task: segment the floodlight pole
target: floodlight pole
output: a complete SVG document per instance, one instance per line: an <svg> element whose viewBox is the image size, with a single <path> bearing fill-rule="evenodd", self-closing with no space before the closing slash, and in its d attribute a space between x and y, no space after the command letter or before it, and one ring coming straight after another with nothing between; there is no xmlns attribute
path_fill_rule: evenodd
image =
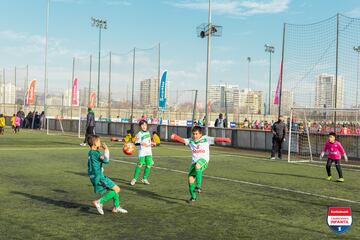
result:
<svg viewBox="0 0 360 240"><path fill-rule="evenodd" d="M15 103L14 101L15 105L14 107L15 111L13 112L17 112L17 108L16 97L16 93L17 79L16 72L17 74L17 68L15 65L14 72L14 83L15 87L14 91L15 89L14 93L14 97Z"/></svg>
<svg viewBox="0 0 360 240"><path fill-rule="evenodd" d="M210 75L210 71L211 51L211 40L212 32L211 13L211 0L209 0L208 21L208 30L207 49L207 59L206 78L206 82L205 101L205 134L208 134L208 125L209 121L208 110L208 91Z"/></svg>
<svg viewBox="0 0 360 240"><path fill-rule="evenodd" d="M101 30L103 29L107 29L107 21L100 19L98 19L93 17L90 19L94 22L91 24L95 27L99 28L99 41L98 58L98 78L97 95L97 107L99 107L100 93L100 67L101 49Z"/></svg>
<svg viewBox="0 0 360 240"><path fill-rule="evenodd" d="M133 117L134 101L134 91L135 75L135 59L136 53L136 49L134 46L133 53L133 64L132 81L132 87L131 108L130 122L131 124L131 130L132 132L134 127L133 124Z"/></svg>
<svg viewBox="0 0 360 240"><path fill-rule="evenodd" d="M353 49L357 54L357 77L356 92L356 108L358 108L358 93L359 87L358 89L359 85L359 66L360 50L360 46L354 46Z"/></svg>
<svg viewBox="0 0 360 240"><path fill-rule="evenodd" d="M6 85L5 76L5 68L3 68L3 76L2 74L3 80L3 112L4 116L6 114L5 111L5 102L6 98L5 94L6 88L5 83Z"/></svg>
<svg viewBox="0 0 360 240"><path fill-rule="evenodd" d="M250 67L251 57L247 57L248 64L247 75L248 75L247 78L248 78L247 81L248 79L247 88L247 96L246 94L247 98L246 96L247 102L247 114L251 113L250 112L249 100L250 88Z"/></svg>
<svg viewBox="0 0 360 240"><path fill-rule="evenodd" d="M109 77L108 94L108 117L110 123L111 121L111 81L112 67L111 69L112 65L112 54L110 50L109 55Z"/></svg>
<svg viewBox="0 0 360 240"><path fill-rule="evenodd" d="M45 47L44 66L44 105L43 109L45 117L46 119L47 111L47 103L48 85L48 71L47 67L48 51L48 30L49 20L50 4L50 0L48 0L47 3L46 23L45 30Z"/></svg>
<svg viewBox="0 0 360 240"><path fill-rule="evenodd" d="M271 95L271 81L272 73L271 75L272 69L272 53L274 53L274 46L273 46L266 44L265 45L265 52L269 52L269 59L270 57L269 66L269 81L268 98L268 115L270 115L270 111Z"/></svg>
<svg viewBox="0 0 360 240"><path fill-rule="evenodd" d="M91 89L92 73L92 55L90 55L90 59L89 70L89 82L88 97L88 106L90 106L90 103Z"/></svg>
<svg viewBox="0 0 360 240"><path fill-rule="evenodd" d="M250 88L250 67L251 57L247 57L248 65L248 80L247 78L248 82L248 86L247 84L248 90L249 92Z"/></svg>

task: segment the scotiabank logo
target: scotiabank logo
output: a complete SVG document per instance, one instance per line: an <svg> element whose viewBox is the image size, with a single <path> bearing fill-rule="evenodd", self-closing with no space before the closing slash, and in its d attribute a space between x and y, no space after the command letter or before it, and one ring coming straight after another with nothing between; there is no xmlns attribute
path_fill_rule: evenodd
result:
<svg viewBox="0 0 360 240"><path fill-rule="evenodd" d="M343 233L345 232L351 227L352 223L352 216L351 207L329 207L328 210L328 214L327 221L328 225L334 232L339 233Z"/></svg>
<svg viewBox="0 0 360 240"><path fill-rule="evenodd" d="M205 150L201 149L196 149L192 150L192 153L197 154L201 153L205 153Z"/></svg>

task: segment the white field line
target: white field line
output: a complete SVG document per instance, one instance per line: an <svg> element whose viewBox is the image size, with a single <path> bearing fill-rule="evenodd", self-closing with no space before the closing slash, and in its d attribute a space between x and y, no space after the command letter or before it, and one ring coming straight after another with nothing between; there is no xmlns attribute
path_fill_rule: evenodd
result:
<svg viewBox="0 0 360 240"><path fill-rule="evenodd" d="M360 204L360 201L353 200L342 198L335 197L319 194L306 192L292 189L274 186L257 183L227 178L214 176L206 175L202 175L205 177L211 179L237 183L265 188L288 192L315 197L320 198L339 201L350 203ZM154 166L153 168L167 171L179 173L184 174L188 174L187 172L179 170L161 167L158 167ZM116 162L127 164L136 165L136 163L125 161L115 159L111 159L111 161Z"/></svg>
<svg viewBox="0 0 360 240"><path fill-rule="evenodd" d="M25 151L58 150L85 150L89 148L79 147L33 147L31 148L27 147L25 148L0 148L0 151ZM247 155L224 154L212 154L211 156L233 157L240 158L255 159L256 161L275 162L280 163L284 163L288 164L288 162L282 162L278 160L265 159ZM306 163L297 163L295 162L291 164L302 165L304 165L314 167L319 167L323 168L324 166L323 165L319 165L318 163L323 163L319 161L312 161L317 164ZM358 167L360 166L353 165L349 165L343 164L342 166L348 171L360 172L360 169L355 169L349 167L355 166ZM172 158L170 157L179 158L191 158L191 156L166 156L156 155L155 158ZM169 147L166 148L181 151L185 151L190 153L190 150L186 149L181 149ZM125 156L128 158L137 158L137 156ZM119 148L117 147L111 147L114 148Z"/></svg>
<svg viewBox="0 0 360 240"><path fill-rule="evenodd" d="M256 159L258 161L274 162L281 163L290 164L286 161L275 160L254 156L246 155L226 154L222 154L216 153L218 154L211 154L210 157L213 156L233 157L240 158ZM291 164L303 165L315 167L319 167L323 168L325 166L326 162L317 161L313 161L312 160L313 164L306 162L291 162ZM360 168L360 165L343 164L340 166L345 167L346 170L351 171L360 172L360 169L354 169L350 167L359 168ZM190 150L184 149L175 148L171 147L166 147L169 149L181 151L186 151L190 152ZM319 164L323 164L324 165L319 165Z"/></svg>

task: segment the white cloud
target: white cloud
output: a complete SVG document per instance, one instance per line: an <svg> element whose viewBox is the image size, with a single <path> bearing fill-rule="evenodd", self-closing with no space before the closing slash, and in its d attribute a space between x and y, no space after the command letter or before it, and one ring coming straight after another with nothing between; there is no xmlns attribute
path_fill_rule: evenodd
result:
<svg viewBox="0 0 360 240"><path fill-rule="evenodd" d="M360 17L360 6L359 8L355 8L345 13L345 15L351 17L355 18Z"/></svg>
<svg viewBox="0 0 360 240"><path fill-rule="evenodd" d="M216 13L223 15L227 15L239 17L243 17L256 15L263 14L271 14L283 12L287 10L289 6L290 0L264 0L260 1L250 0L241 1L231 0L217 0L212 3L212 10ZM194 1L183 1L185 0L175 3L169 3L172 5L179 8L182 8L198 10L208 10L208 2L200 0Z"/></svg>

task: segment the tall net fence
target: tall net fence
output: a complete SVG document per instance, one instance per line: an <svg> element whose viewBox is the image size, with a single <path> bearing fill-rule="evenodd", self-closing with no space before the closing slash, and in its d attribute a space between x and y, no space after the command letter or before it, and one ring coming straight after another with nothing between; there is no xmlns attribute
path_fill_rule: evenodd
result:
<svg viewBox="0 0 360 240"><path fill-rule="evenodd" d="M356 108L359 104L359 75L360 33L360 19L350 18L339 14L330 18L316 23L303 25L289 24L285 24L283 73L282 98L282 114L289 115L291 107L324 108Z"/></svg>
<svg viewBox="0 0 360 240"><path fill-rule="evenodd" d="M337 140L341 142L350 160L360 160L360 147L358 139L360 134L360 125L358 122L360 115L360 109L347 109L303 108L293 108L291 112L288 123L289 132L288 143L288 162L306 162L319 160L320 153L322 152L325 144L328 139L328 134L331 132L336 132L337 136Z"/></svg>

